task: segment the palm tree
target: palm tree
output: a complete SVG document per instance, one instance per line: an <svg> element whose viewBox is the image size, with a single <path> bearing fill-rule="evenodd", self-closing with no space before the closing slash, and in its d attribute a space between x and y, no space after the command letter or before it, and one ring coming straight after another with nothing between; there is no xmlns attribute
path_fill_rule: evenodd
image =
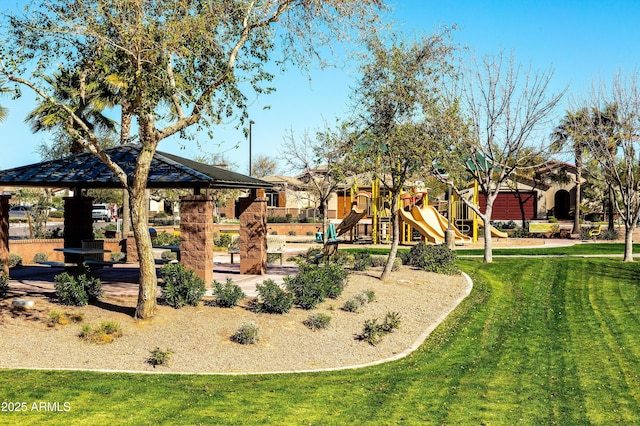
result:
<svg viewBox="0 0 640 426"><path fill-rule="evenodd" d="M102 113L105 109L113 106L112 92L107 88L91 80L87 73L75 73L63 70L45 78L53 89L52 98L67 104L92 132L108 134L114 131L117 124ZM69 146L61 150L76 154L85 150L80 140L81 138L79 125L74 121L66 111L62 110L47 99L42 99L36 108L29 113L24 121L29 124L33 133L42 131L59 130L68 137Z"/></svg>
<svg viewBox="0 0 640 426"><path fill-rule="evenodd" d="M588 123L588 110L583 108L575 112L567 111L560 125L555 128L552 137L556 148L560 149L570 142L573 151L576 169L576 191L574 205L574 221L572 233L579 234L581 229L580 220L581 187L583 163L583 157L588 145L588 136L589 132Z"/></svg>

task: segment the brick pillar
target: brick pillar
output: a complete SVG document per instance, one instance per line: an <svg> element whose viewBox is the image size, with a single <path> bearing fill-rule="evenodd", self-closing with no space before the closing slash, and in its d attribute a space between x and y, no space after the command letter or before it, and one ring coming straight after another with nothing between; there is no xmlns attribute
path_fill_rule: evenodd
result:
<svg viewBox="0 0 640 426"><path fill-rule="evenodd" d="M180 262L186 267L195 271L197 275L205 280L205 285L209 286L213 282L214 240L213 236L214 224L214 197L205 195L191 195L180 197Z"/></svg>
<svg viewBox="0 0 640 426"><path fill-rule="evenodd" d="M10 252L9 245L9 201L11 197L10 195L1 195L0 198L0 260L3 266L3 272L8 275L9 273L9 256Z"/></svg>
<svg viewBox="0 0 640 426"><path fill-rule="evenodd" d="M240 273L245 274L262 275L266 273L267 247L266 239L267 231L267 199L263 197L246 197L238 200L237 208L240 221L240 235L239 239L240 261Z"/></svg>
<svg viewBox="0 0 640 426"><path fill-rule="evenodd" d="M82 240L90 240L94 239L93 232L92 205L93 201L93 197L65 197L64 228L64 248L68 247L77 248L82 247ZM78 259L76 255L65 254L65 262L77 262Z"/></svg>

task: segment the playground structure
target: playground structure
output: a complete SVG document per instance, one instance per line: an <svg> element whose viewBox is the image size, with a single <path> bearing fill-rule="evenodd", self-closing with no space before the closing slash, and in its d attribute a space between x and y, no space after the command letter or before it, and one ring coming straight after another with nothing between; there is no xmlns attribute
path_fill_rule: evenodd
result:
<svg viewBox="0 0 640 426"><path fill-rule="evenodd" d="M441 244L445 242L445 232L450 228L454 233L456 244L472 243L472 238L459 231L453 224L449 223L448 219L441 215L435 207L429 205L422 207L414 205L409 212L399 208L398 212L404 224L408 224L415 229L421 234L425 241L435 244ZM403 225L403 235L402 242L408 242L411 238L411 234Z"/></svg>

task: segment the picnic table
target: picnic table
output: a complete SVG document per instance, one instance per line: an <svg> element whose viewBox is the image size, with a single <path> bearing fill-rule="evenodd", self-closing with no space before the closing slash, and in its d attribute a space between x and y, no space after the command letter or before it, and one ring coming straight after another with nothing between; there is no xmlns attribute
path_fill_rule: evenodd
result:
<svg viewBox="0 0 640 426"><path fill-rule="evenodd" d="M82 247L65 247L61 248L54 248L54 251L58 251L63 253L66 255L74 255L78 261L72 262L66 262L62 265L66 266L81 265L86 263L92 266L112 266L114 262L87 258L96 255L103 255L112 251L110 250L98 248Z"/></svg>

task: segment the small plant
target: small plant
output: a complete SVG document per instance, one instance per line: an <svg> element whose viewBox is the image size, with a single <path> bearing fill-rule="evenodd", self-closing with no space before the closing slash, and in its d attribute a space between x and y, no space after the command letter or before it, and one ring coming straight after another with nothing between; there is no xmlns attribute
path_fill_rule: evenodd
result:
<svg viewBox="0 0 640 426"><path fill-rule="evenodd" d="M204 280L196 275L194 271L186 268L183 264L179 263L167 264L160 269L162 293L163 298L168 305L177 309L186 305L197 306L206 291Z"/></svg>
<svg viewBox="0 0 640 426"><path fill-rule="evenodd" d="M40 252L36 252L33 259L33 263L39 263L48 261L48 256L46 253Z"/></svg>
<svg viewBox="0 0 640 426"><path fill-rule="evenodd" d="M375 299L375 292L372 290L365 290L356 294L351 298L345 301L342 309L348 312L357 312L358 309L363 306L374 301Z"/></svg>
<svg viewBox="0 0 640 426"><path fill-rule="evenodd" d="M9 276L3 273L0 273L0 298L4 298L7 294L9 289Z"/></svg>
<svg viewBox="0 0 640 426"><path fill-rule="evenodd" d="M84 325L79 336L82 340L92 343L101 344L105 344L113 342L117 338L122 336L122 330L119 323L111 321L105 321L96 327L89 325Z"/></svg>
<svg viewBox="0 0 640 426"><path fill-rule="evenodd" d="M323 329L327 328L331 320L331 316L327 314L321 313L313 313L308 316L308 318L302 323L312 330L316 330Z"/></svg>
<svg viewBox="0 0 640 426"><path fill-rule="evenodd" d="M20 255L13 253L12 252L9 256L9 265L8 265L10 269L22 265L22 258Z"/></svg>
<svg viewBox="0 0 640 426"><path fill-rule="evenodd" d="M242 324L231 337L231 340L237 343L245 345L248 344L254 344L258 341L259 337L259 327L253 322L247 322Z"/></svg>
<svg viewBox="0 0 640 426"><path fill-rule="evenodd" d="M58 325L67 325L71 323L81 323L84 319L84 314L80 312L72 313L71 314L52 310L49 315L49 319L46 324L50 327L54 327Z"/></svg>
<svg viewBox="0 0 640 426"><path fill-rule="evenodd" d="M110 256L110 260L114 262L122 262L126 258L126 254L122 252L112 252Z"/></svg>
<svg viewBox="0 0 640 426"><path fill-rule="evenodd" d="M610 229L612 230L607 229L600 234L599 239L607 241L613 241L618 239L619 238L619 234L617 230L615 229Z"/></svg>
<svg viewBox="0 0 640 426"><path fill-rule="evenodd" d="M372 264L372 257L369 252L365 250L366 251L359 251L354 254L353 269L357 271L363 271L369 268Z"/></svg>
<svg viewBox="0 0 640 426"><path fill-rule="evenodd" d="M165 231L163 231L154 238L152 242L153 245L162 246L172 245L176 245L180 244L180 238L174 235L170 234Z"/></svg>
<svg viewBox="0 0 640 426"><path fill-rule="evenodd" d="M354 297L349 299L345 301L342 307L343 310L349 312L357 312L359 308L363 306L360 300Z"/></svg>
<svg viewBox="0 0 640 426"><path fill-rule="evenodd" d="M280 314L289 312L293 304L294 296L280 287L271 279L267 279L261 284L257 284L256 287L259 297L259 301L256 305L256 311L266 313L275 313Z"/></svg>
<svg viewBox="0 0 640 426"><path fill-rule="evenodd" d="M163 250L161 254L161 259L168 262L175 261L177 260L177 253L174 252L170 250Z"/></svg>
<svg viewBox="0 0 640 426"><path fill-rule="evenodd" d="M322 266L318 266L309 264L300 264L300 268L298 274L293 277L289 276L285 277L285 287L295 296L295 303L303 309L312 309L327 298L337 298L342 292L347 281L348 273L337 264L326 264Z"/></svg>
<svg viewBox="0 0 640 426"><path fill-rule="evenodd" d="M375 346L385 335L392 332L400 326L400 314L396 312L387 312L383 322L380 324L377 319L373 319L365 320L362 333L356 336L356 339L365 341Z"/></svg>
<svg viewBox="0 0 640 426"><path fill-rule="evenodd" d="M216 305L222 307L233 307L237 305L239 301L243 299L246 295L239 286L234 283L231 278L227 278L225 285L215 280L212 285L212 290Z"/></svg>
<svg viewBox="0 0 640 426"><path fill-rule="evenodd" d="M173 355L173 351L171 349L161 350L158 346L154 350L150 351L150 356L146 361L154 367L161 365L168 366L171 359Z"/></svg>
<svg viewBox="0 0 640 426"><path fill-rule="evenodd" d="M297 234L295 230L291 230L288 232L289 236L296 236Z"/></svg>

